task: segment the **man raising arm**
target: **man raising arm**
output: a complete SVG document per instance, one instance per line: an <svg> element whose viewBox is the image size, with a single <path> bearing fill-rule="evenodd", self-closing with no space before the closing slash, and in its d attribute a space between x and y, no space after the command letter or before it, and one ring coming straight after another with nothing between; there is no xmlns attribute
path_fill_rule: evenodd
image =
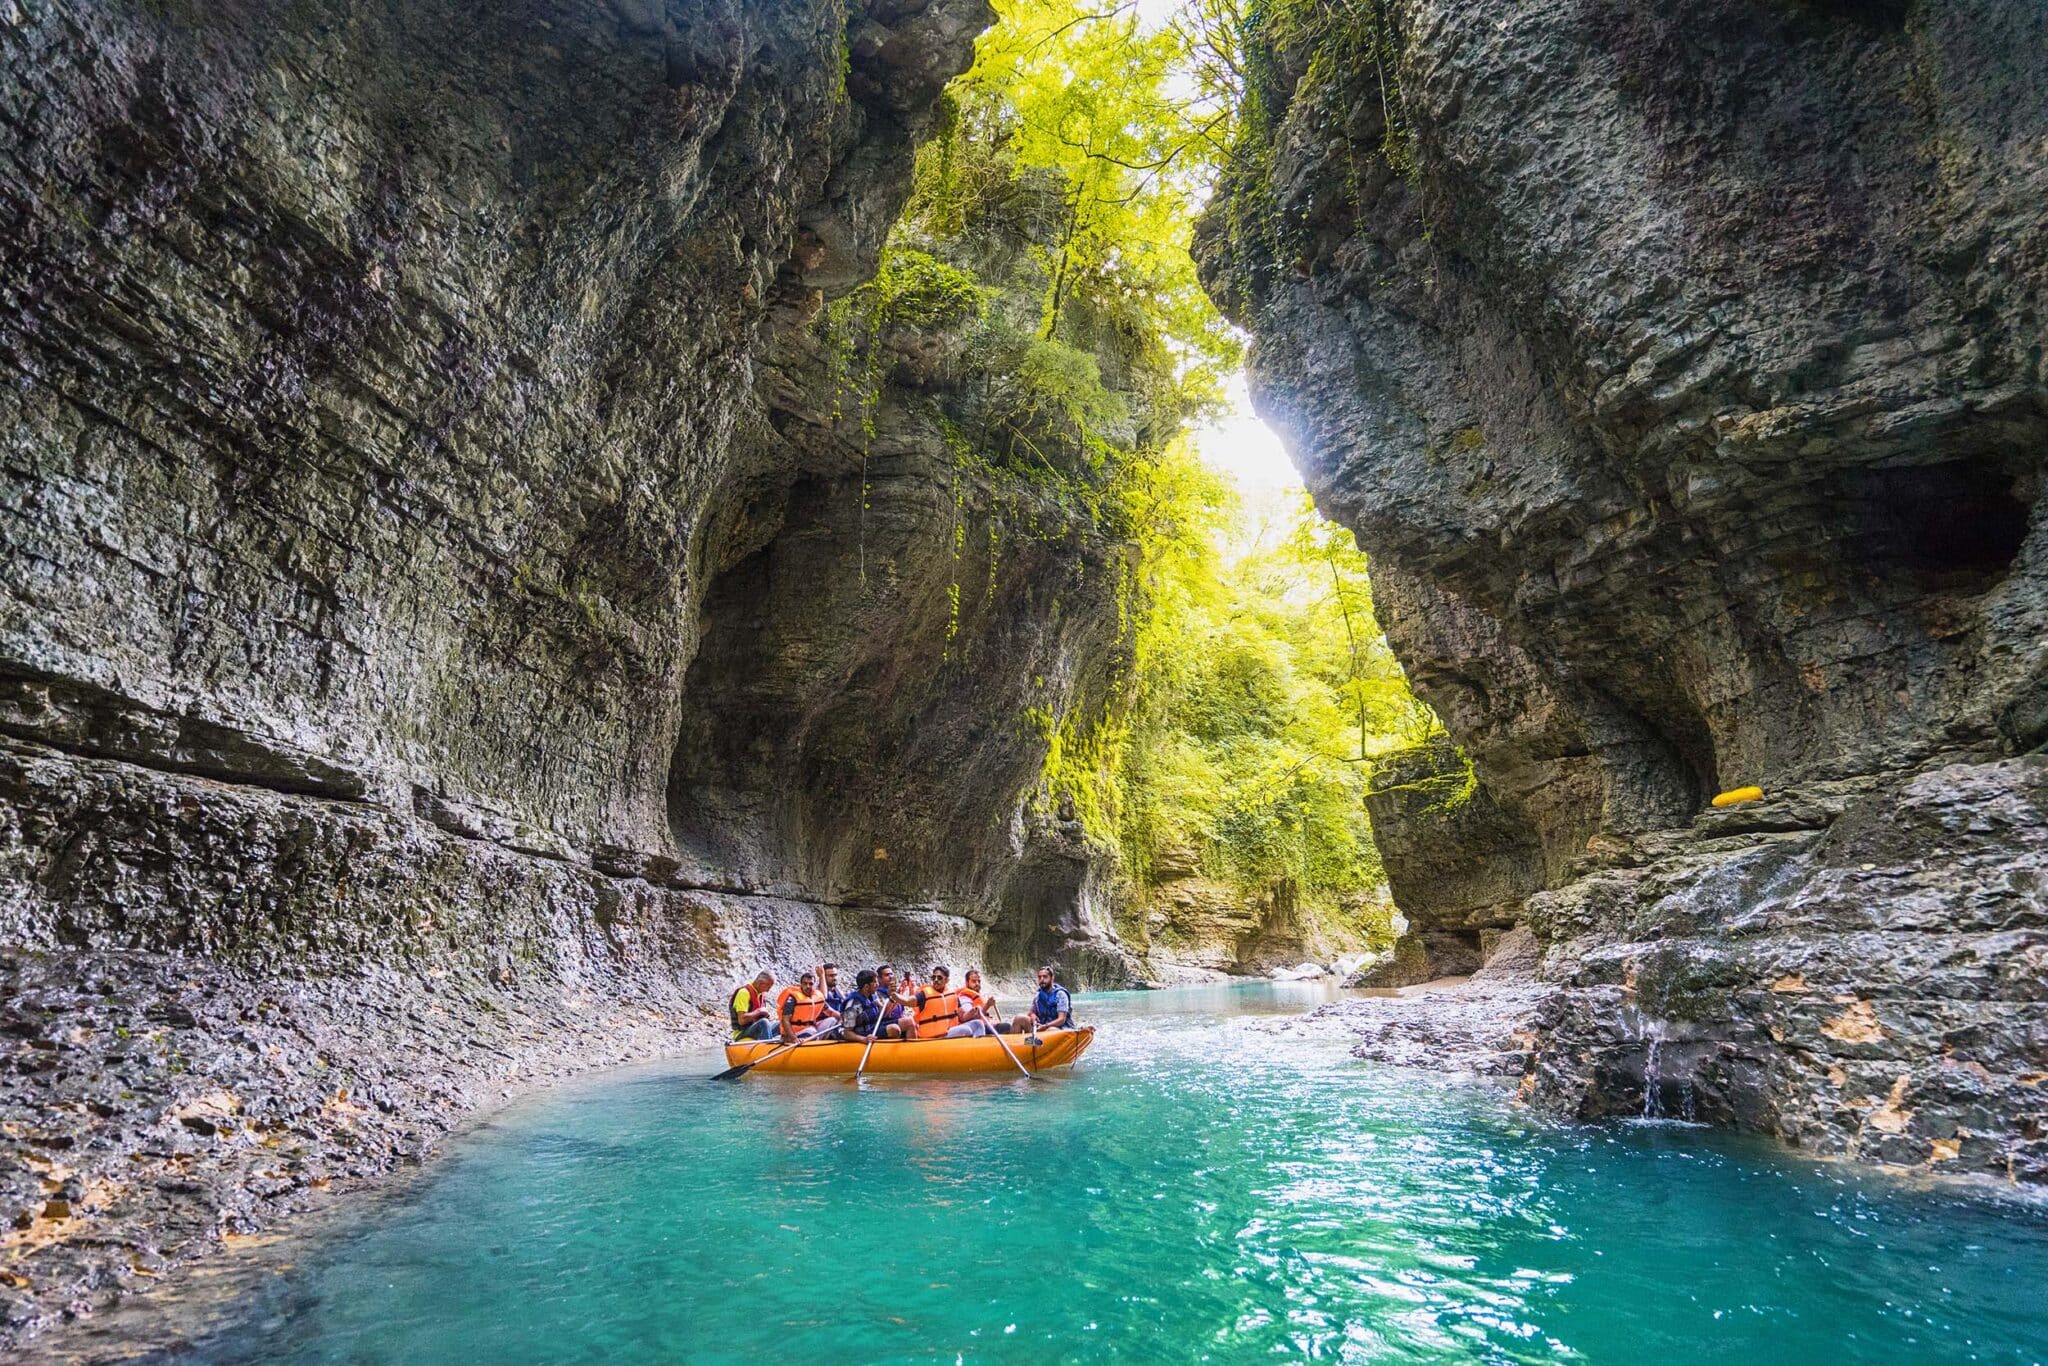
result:
<svg viewBox="0 0 2048 1366"><path fill-rule="evenodd" d="M828 1012L824 996L816 990L816 979L811 971L801 974L798 984L779 998L780 1033L784 1043L817 1036L831 1026L823 1023Z"/></svg>

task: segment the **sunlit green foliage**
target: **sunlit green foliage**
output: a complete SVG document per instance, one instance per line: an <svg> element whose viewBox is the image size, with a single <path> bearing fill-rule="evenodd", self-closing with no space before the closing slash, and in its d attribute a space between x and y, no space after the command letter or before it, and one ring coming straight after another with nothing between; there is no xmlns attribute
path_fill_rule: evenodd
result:
<svg viewBox="0 0 2048 1366"><path fill-rule="evenodd" d="M1184 433L1217 405L1241 346L1198 283L1189 251L1193 220L1223 171L1247 92L1245 32L1259 23L1313 24L1349 0L1194 1L1161 22L1144 23L1136 4L1080 0L998 0L999 21L949 95L939 133L921 151L911 202L876 282L834 306L826 325L840 348L850 411L870 412L892 332L946 333L958 344L958 372L929 382L959 457L1082 508L1123 551L1119 596L1129 660L1112 695L1064 713L1038 707L1019 720L1046 743L1044 802L1120 852L1133 879L1149 882L1163 849L1192 849L1206 874L1258 896L1284 883L1311 897L1367 890L1382 880L1362 805L1373 758L1431 734L1435 718L1413 698L1373 621L1365 561L1346 531L1318 520L1304 496L1257 533L1233 489L1192 454Z"/></svg>
<svg viewBox="0 0 2048 1366"><path fill-rule="evenodd" d="M886 324L924 328L947 326L983 317L986 302L973 277L923 252L904 248L886 254L873 287L874 297L886 312Z"/></svg>
<svg viewBox="0 0 2048 1366"><path fill-rule="evenodd" d="M976 457L1107 515L1106 531L1125 533L1116 490L1192 421L1213 408L1241 347L1197 283L1188 250L1193 213L1210 185L1223 148L1176 95L1182 44L1172 32L1140 25L1131 6L1088 8L1071 0L1004 0L971 70L950 89L939 130L921 151L911 200L876 281L833 305L826 320L842 378L841 412L867 414L885 373L889 334L902 329L960 329L961 355L946 417Z"/></svg>
<svg viewBox="0 0 2048 1366"><path fill-rule="evenodd" d="M1124 748L1119 839L1133 875L1145 880L1166 848L1192 848L1208 875L1253 890L1290 878L1303 891L1341 892L1371 887L1381 880L1362 806L1374 758L1425 739L1437 728L1434 716L1413 695L1373 621L1365 561L1348 531L1319 519L1305 497L1234 557L1214 535L1183 544L1158 561L1138 694ZM1252 534L1234 498L1211 488L1212 517L1239 539Z"/></svg>
<svg viewBox="0 0 2048 1366"><path fill-rule="evenodd" d="M1097 357L1110 387L1137 391L1160 440L1217 395L1220 378L1237 364L1238 342L1201 290L1188 251L1192 220L1209 190L1225 146L1213 133L1222 114L1190 105L1183 87L1184 45L1171 30L1145 28L1133 6L1083 5L1071 0L1004 0L971 70L955 84L941 133L921 152L917 187L906 219L906 236L948 241L976 264L1006 263L1020 244L1029 264L1024 271L998 264L1015 287L1029 287L1034 331Z"/></svg>

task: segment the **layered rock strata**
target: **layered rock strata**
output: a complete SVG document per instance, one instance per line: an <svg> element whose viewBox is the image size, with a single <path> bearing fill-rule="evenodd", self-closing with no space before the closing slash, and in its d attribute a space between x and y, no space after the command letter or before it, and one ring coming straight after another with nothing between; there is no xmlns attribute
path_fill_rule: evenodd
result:
<svg viewBox="0 0 2048 1366"><path fill-rule="evenodd" d="M2048 1179L2041 747L2048 728L2048 547L2039 498L2048 419L2039 337L2047 270L2048 12L2013 0L1957 5L1719 0L1682 7L1387 0L1314 25L1273 21L1253 36L1251 123L1242 162L1204 229L1211 290L1257 335L1254 397L1289 437L1319 503L1371 553L1382 622L1413 680L1475 762L1485 819L1374 812L1398 893L1417 850L1425 870L1508 864L1509 908L1547 944L1541 972L1562 989L1529 1056L1528 1093L1579 1115L1677 1107L1835 1153L2034 1181ZM1417 941L1466 930L1474 906L1421 897ZM1754 783L1766 802L1709 815L1710 795Z"/></svg>
<svg viewBox="0 0 2048 1366"><path fill-rule="evenodd" d="M1365 976L1366 986L1399 987L1476 972L1495 949L1503 932L1520 922L1524 898L1543 887L1541 853L1524 822L1505 812L1456 745L1443 741L1390 755L1376 766L1366 805L1392 896L1411 926L1396 943L1393 955Z"/></svg>
<svg viewBox="0 0 2048 1366"><path fill-rule="evenodd" d="M0 947L5 1335L72 1317L331 1187L416 1155L472 1105L569 1070L708 1038L734 976L758 963L975 958L999 969L1062 953L1082 973L1121 973L1092 852L1026 800L1047 752L1043 718L1100 706L1118 634L1112 545L1082 517L956 462L904 399L878 403L872 436L844 431L806 353L820 307L868 277L908 190L912 146L991 13L982 0L630 0L488 12L456 4L22 3L0 8L0 555Z"/></svg>

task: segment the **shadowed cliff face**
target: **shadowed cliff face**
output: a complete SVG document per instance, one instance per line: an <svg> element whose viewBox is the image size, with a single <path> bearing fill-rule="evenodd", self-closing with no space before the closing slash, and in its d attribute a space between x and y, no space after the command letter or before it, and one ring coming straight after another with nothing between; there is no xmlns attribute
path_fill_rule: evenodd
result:
<svg viewBox="0 0 2048 1366"><path fill-rule="evenodd" d="M431 5L372 12L309 5L282 23L268 6L39 6L9 29L8 315L0 341L9 364L10 593L3 622L8 731L22 739L235 781L412 809L448 827L529 828L548 847L660 850L667 838L666 787L704 582L702 535L733 474L733 430L752 401L752 349L775 296L862 279L907 188L910 140L988 14L980 3L887 4L851 22L838 5L704 2L485 15ZM10 937L45 943L52 927L23 921Z"/></svg>
<svg viewBox="0 0 2048 1366"><path fill-rule="evenodd" d="M536 7L37 3L1 7L0 386L0 971L6 1028L4 1235L33 1274L0 1292L7 1333L30 1330L343 1182L418 1153L472 1104L569 1069L658 1050L711 1023L737 975L761 963L985 961L998 972L1050 955L1098 977L1127 967L1107 932L1098 853L1034 804L1050 719L1102 707L1121 658L1121 545L1073 507L957 456L915 377L886 383L868 434L846 432L815 322L821 304L865 280L908 192L912 146L991 13L982 0L638 0Z"/></svg>
<svg viewBox="0 0 2048 1366"><path fill-rule="evenodd" d="M978 376L964 323L882 326L858 366L874 375L871 393L845 374L844 340L831 321L785 338L764 357L764 414L741 438L742 490L713 532L699 646L684 683L689 705L668 775L671 832L684 879L818 897L845 906L944 913L986 937L986 953L1000 972L1055 958L1078 980L1123 982L1132 968L1109 927L1108 855L1048 809L1041 790L1048 718L1100 716L1130 662L1120 598L1135 548L1109 533L1065 492L992 464L963 432L964 409ZM884 955L925 965L935 945L914 916L907 931L883 930Z"/></svg>
<svg viewBox="0 0 2048 1366"><path fill-rule="evenodd" d="M1322 509L1353 526L1370 555L1383 624L1415 683L1474 759L1491 808L1470 855L1518 865L1505 882L1545 888L1552 977L1609 996L1561 1023L1533 1087L1588 1114L1638 1105L1672 980L1692 981L1689 1066L1718 1116L1891 1161L1947 1161L2038 1178L2039 1003L2025 966L2048 949L2037 850L2016 810L2041 818L2039 758L1994 762L2048 738L2048 585L2038 499L2048 418L2038 337L2048 258L2044 13L2033 4L1829 5L1735 0L1683 7L1404 3L1387 5L1400 52L1384 73L1330 45L1274 53L1271 134L1208 218L1202 248L1212 289L1257 335L1255 398L1291 439ZM1809 896L1846 811L1867 822L1946 801L1951 830L2006 829L2005 853L1979 868L1931 830L1864 864L1880 958L1924 952L1925 919L1886 920L1887 888L1916 894L1954 852L1945 966L1904 982L1836 956ZM1875 1012L1872 1033L1847 1050L1885 1076L1842 1074L1845 1044L1779 1016L1806 991ZM1654 948L1678 903L1703 955L1743 943L1743 965L1700 980L1684 947ZM1954 992L1982 1005L1969 1030L2003 1040L1985 1057L1921 1003ZM1693 824L1714 792L1754 782L1774 796L1766 808ZM1772 880L1731 883L1730 861L1768 846L1784 864ZM1388 109L1405 115L1406 175L1383 153ZM1390 832L1382 842L1427 845L1474 831ZM1905 775L1961 763L1943 783Z"/></svg>

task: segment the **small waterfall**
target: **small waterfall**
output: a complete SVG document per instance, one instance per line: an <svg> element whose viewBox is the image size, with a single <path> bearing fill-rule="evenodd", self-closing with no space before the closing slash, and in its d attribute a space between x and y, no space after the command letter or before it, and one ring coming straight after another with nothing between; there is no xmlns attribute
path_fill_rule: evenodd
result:
<svg viewBox="0 0 2048 1366"><path fill-rule="evenodd" d="M1678 1100L1677 1115L1668 1114L1665 1104L1664 1045L1673 1041L1673 1026L1667 1017L1670 993L1669 978L1658 981L1654 1001L1646 999L1624 1006L1624 1025L1629 1035L1643 1044L1641 1119L1648 1120L1678 1119L1688 1123L1697 1123L1697 1106L1693 1070L1698 1057L1682 1046L1688 1034L1681 1028L1678 1038L1681 1048L1673 1063Z"/></svg>
<svg viewBox="0 0 2048 1366"><path fill-rule="evenodd" d="M1630 1033L1644 1044L1642 1079L1643 1096L1640 1117L1645 1120L1677 1119L1687 1123L1697 1123L1697 1102L1693 1069L1697 1057L1684 1047L1685 1034L1679 1036L1680 1051L1674 1062L1678 1106L1676 1115L1668 1114L1664 1102L1665 1083L1663 1049L1666 1042L1673 1042L1671 1021L1659 1016L1651 1016L1631 1006L1627 1016Z"/></svg>
<svg viewBox="0 0 2048 1366"><path fill-rule="evenodd" d="M1643 1072L1643 1105L1641 1114L1644 1119L1659 1119L1664 1117L1661 1096L1661 1046L1664 1040L1664 1021L1652 1019L1649 1023L1649 1037Z"/></svg>

